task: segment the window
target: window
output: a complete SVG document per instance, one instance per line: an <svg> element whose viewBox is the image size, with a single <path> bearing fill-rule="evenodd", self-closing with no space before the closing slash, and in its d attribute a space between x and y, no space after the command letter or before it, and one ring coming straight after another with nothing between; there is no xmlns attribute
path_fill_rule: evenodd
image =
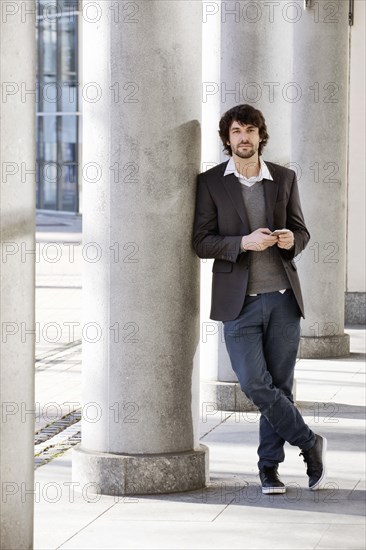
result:
<svg viewBox="0 0 366 550"><path fill-rule="evenodd" d="M78 130L79 126L78 85L78 36L79 0L37 0L37 51L38 55L37 70L37 208L42 209L77 212L79 208L78 193Z"/></svg>

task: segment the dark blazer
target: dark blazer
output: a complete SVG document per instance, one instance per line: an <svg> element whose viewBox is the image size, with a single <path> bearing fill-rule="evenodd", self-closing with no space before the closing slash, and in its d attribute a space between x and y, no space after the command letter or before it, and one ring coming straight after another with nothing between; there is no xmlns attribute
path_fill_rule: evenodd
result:
<svg viewBox="0 0 366 550"><path fill-rule="evenodd" d="M199 258L216 258L213 266L212 297L210 319L223 321L237 318L243 306L247 288L250 256L240 248L242 236L250 234L249 223L246 213L239 180L234 174L224 175L227 161L199 175L198 182L193 237L193 246ZM305 225L300 203L297 181L295 172L279 165L265 161L274 180L263 179L266 206L267 226L271 230L287 228L294 232L295 244L291 250L279 249L282 261L302 315L304 318L304 307L296 264L293 259L303 250L309 241L310 235Z"/></svg>

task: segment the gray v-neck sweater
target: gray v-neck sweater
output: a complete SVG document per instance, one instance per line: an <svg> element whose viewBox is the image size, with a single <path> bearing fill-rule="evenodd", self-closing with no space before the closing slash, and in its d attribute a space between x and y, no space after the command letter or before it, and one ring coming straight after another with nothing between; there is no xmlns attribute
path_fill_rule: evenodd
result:
<svg viewBox="0 0 366 550"><path fill-rule="evenodd" d="M247 294L272 292L291 287L280 257L279 248L275 245L261 252L251 251L245 253L250 255L249 264L249 279L247 289ZM251 232L261 227L267 227L267 223L265 209L265 201L263 181L258 181L250 187L241 184L242 194Z"/></svg>

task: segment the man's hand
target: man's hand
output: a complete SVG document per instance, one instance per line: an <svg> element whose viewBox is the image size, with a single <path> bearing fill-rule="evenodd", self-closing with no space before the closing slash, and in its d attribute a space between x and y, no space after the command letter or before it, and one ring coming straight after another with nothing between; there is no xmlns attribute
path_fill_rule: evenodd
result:
<svg viewBox="0 0 366 550"><path fill-rule="evenodd" d="M248 235L242 237L241 245L243 250L254 251L263 251L268 248L276 244L279 240L278 236L270 236L271 231L267 228L259 228Z"/></svg>
<svg viewBox="0 0 366 550"><path fill-rule="evenodd" d="M286 233L278 235L278 239L277 246L280 248L284 249L289 250L293 247L294 243L294 234L291 230Z"/></svg>

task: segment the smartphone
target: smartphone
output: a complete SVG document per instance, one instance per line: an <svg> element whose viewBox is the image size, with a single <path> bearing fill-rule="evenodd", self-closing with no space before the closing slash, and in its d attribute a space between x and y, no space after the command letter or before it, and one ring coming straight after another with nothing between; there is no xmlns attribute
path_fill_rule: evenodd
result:
<svg viewBox="0 0 366 550"><path fill-rule="evenodd" d="M291 230L285 229L278 229L269 234L272 236L276 236L282 234L284 234L290 231Z"/></svg>

